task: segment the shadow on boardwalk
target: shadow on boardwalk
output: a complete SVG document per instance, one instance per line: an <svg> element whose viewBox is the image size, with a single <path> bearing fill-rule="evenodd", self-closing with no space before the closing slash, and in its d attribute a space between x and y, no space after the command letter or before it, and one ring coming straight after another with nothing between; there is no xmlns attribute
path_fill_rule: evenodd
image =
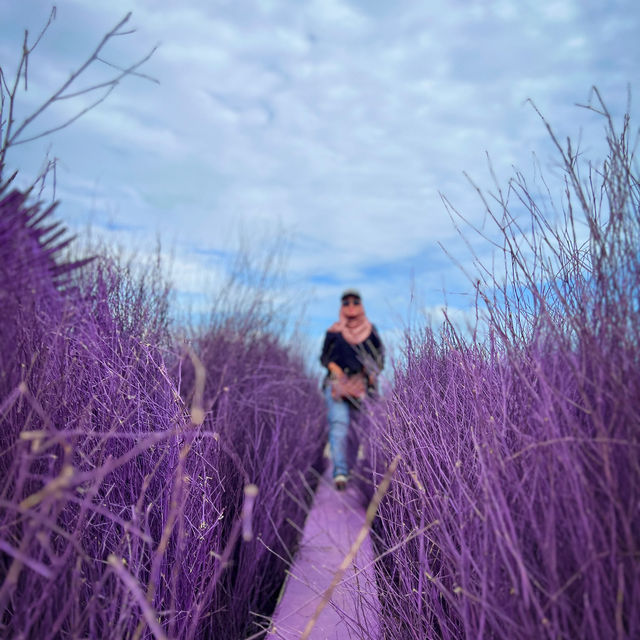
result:
<svg viewBox="0 0 640 640"><path fill-rule="evenodd" d="M335 491L332 485L330 474L326 473L320 480L313 504L307 519L299 551L289 573L282 596L274 613L272 625L266 637L270 640L298 640L316 610L340 565L347 555L365 521L365 512L358 490L350 486L343 494ZM316 622L308 638L315 640L375 640L378 636L378 603L371 541L368 536L357 552L354 562L348 567Z"/></svg>

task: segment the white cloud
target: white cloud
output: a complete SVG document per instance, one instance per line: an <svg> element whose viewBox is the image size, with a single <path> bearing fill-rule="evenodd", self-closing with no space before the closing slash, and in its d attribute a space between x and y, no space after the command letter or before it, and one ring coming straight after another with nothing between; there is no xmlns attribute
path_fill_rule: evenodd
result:
<svg viewBox="0 0 640 640"><path fill-rule="evenodd" d="M528 169L533 148L546 169L553 154L543 125L525 101L532 97L563 137L593 122L572 105L585 100L592 83L613 96L615 114L624 108L626 83L638 81L638 13L632 0L619 1L605 11L595 3L526 1L397 3L369 0L316 0L312 2L166 2L161 11L151 0L117 1L99 7L75 0L60 0L57 20L41 46L41 68L34 64L29 100L34 105L46 94L42 84L60 82L107 29L131 8L137 34L118 39L108 53L119 61L137 59L159 40L161 47L143 70L161 81L159 86L129 77L102 107L51 140L61 161L59 193L64 198L59 212L78 221L91 210L96 218L145 228L148 238L162 231L180 254L185 291L194 292L190 273L199 270L188 250L233 248L234 227L285 229L293 235L290 272L307 292L317 288L310 312L322 319L342 286L352 281L376 283L370 294L383 300L408 300L411 273L417 274L433 308L441 302L440 283L462 283L462 276L439 252L436 243L441 240L465 265L464 250L440 200L441 191L472 221L482 222L484 209L461 173L466 170L481 186L492 186L484 152L489 152L498 180L504 183L515 165ZM17 3L0 8L0 65L19 42L23 26L35 32L49 13L45 0L33 0L26 9ZM12 160L29 175L40 162L48 141L15 150ZM376 308L384 324L393 325L392 315L381 302Z"/></svg>

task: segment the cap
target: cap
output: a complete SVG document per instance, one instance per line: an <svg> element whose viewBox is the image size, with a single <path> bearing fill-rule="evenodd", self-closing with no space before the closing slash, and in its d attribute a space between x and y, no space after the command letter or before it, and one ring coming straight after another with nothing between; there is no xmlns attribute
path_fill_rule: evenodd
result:
<svg viewBox="0 0 640 640"><path fill-rule="evenodd" d="M351 288L346 290L342 293L341 297L341 301L348 297L354 297L361 300L361 296L359 291L355 289Z"/></svg>

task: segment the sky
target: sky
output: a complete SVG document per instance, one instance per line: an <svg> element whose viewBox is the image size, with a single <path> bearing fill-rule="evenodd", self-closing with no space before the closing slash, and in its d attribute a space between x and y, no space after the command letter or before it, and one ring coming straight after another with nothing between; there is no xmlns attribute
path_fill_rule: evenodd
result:
<svg viewBox="0 0 640 640"><path fill-rule="evenodd" d="M59 132L11 148L6 167L19 170L17 185L31 184L48 158L56 158L55 198L59 200L58 216L75 232L92 234L130 250L141 260L155 250L158 236L171 259L177 304L205 312L239 250L260 257L275 251L286 255L286 277L272 294L305 315L301 326L312 350L319 350L324 331L337 317L341 290L352 286L361 290L367 314L391 343L414 318L426 316L438 323L444 303L460 321L472 316L472 287L463 269L472 270L468 241L483 260L491 261L491 245L467 229L461 237L443 202L444 197L470 222L490 232L481 201L467 176L484 191L495 189L489 162L498 184L504 186L516 168L533 177L539 171L558 178L557 155L532 100L562 141L570 135L595 162L604 156L603 121L577 105L592 99L591 86L597 86L614 118L620 121L631 88L631 118L639 114L634 95L640 86L640 4L635 0L413 0L128 0L58 0L55 19L30 57L27 92L21 89L16 104L16 122L30 114L78 68L101 40L129 11L132 33L111 38L101 55L110 65L128 66L158 47L138 72L151 77L125 77L105 101ZM50 15L52 3L39 0L0 0L0 65L10 79L19 58L25 28L32 43ZM26 138L58 125L87 105L86 95L57 102L25 130ZM99 62L86 69L73 91L102 82L115 68ZM54 197L50 179L41 198Z"/></svg>

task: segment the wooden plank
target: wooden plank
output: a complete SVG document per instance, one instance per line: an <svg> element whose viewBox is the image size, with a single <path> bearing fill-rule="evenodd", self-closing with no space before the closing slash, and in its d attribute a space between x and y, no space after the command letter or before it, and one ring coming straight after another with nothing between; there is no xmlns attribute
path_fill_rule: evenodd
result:
<svg viewBox="0 0 640 640"><path fill-rule="evenodd" d="M299 639L341 563L349 551L365 520L365 511L358 491L351 486L344 492L337 492L333 487L329 472L320 481L311 510L306 521L301 545L284 587L283 595L276 609L267 638L283 640ZM329 640L376 639L378 635L378 602L373 562L374 556L370 538L367 537L318 619L309 637L314 640Z"/></svg>

